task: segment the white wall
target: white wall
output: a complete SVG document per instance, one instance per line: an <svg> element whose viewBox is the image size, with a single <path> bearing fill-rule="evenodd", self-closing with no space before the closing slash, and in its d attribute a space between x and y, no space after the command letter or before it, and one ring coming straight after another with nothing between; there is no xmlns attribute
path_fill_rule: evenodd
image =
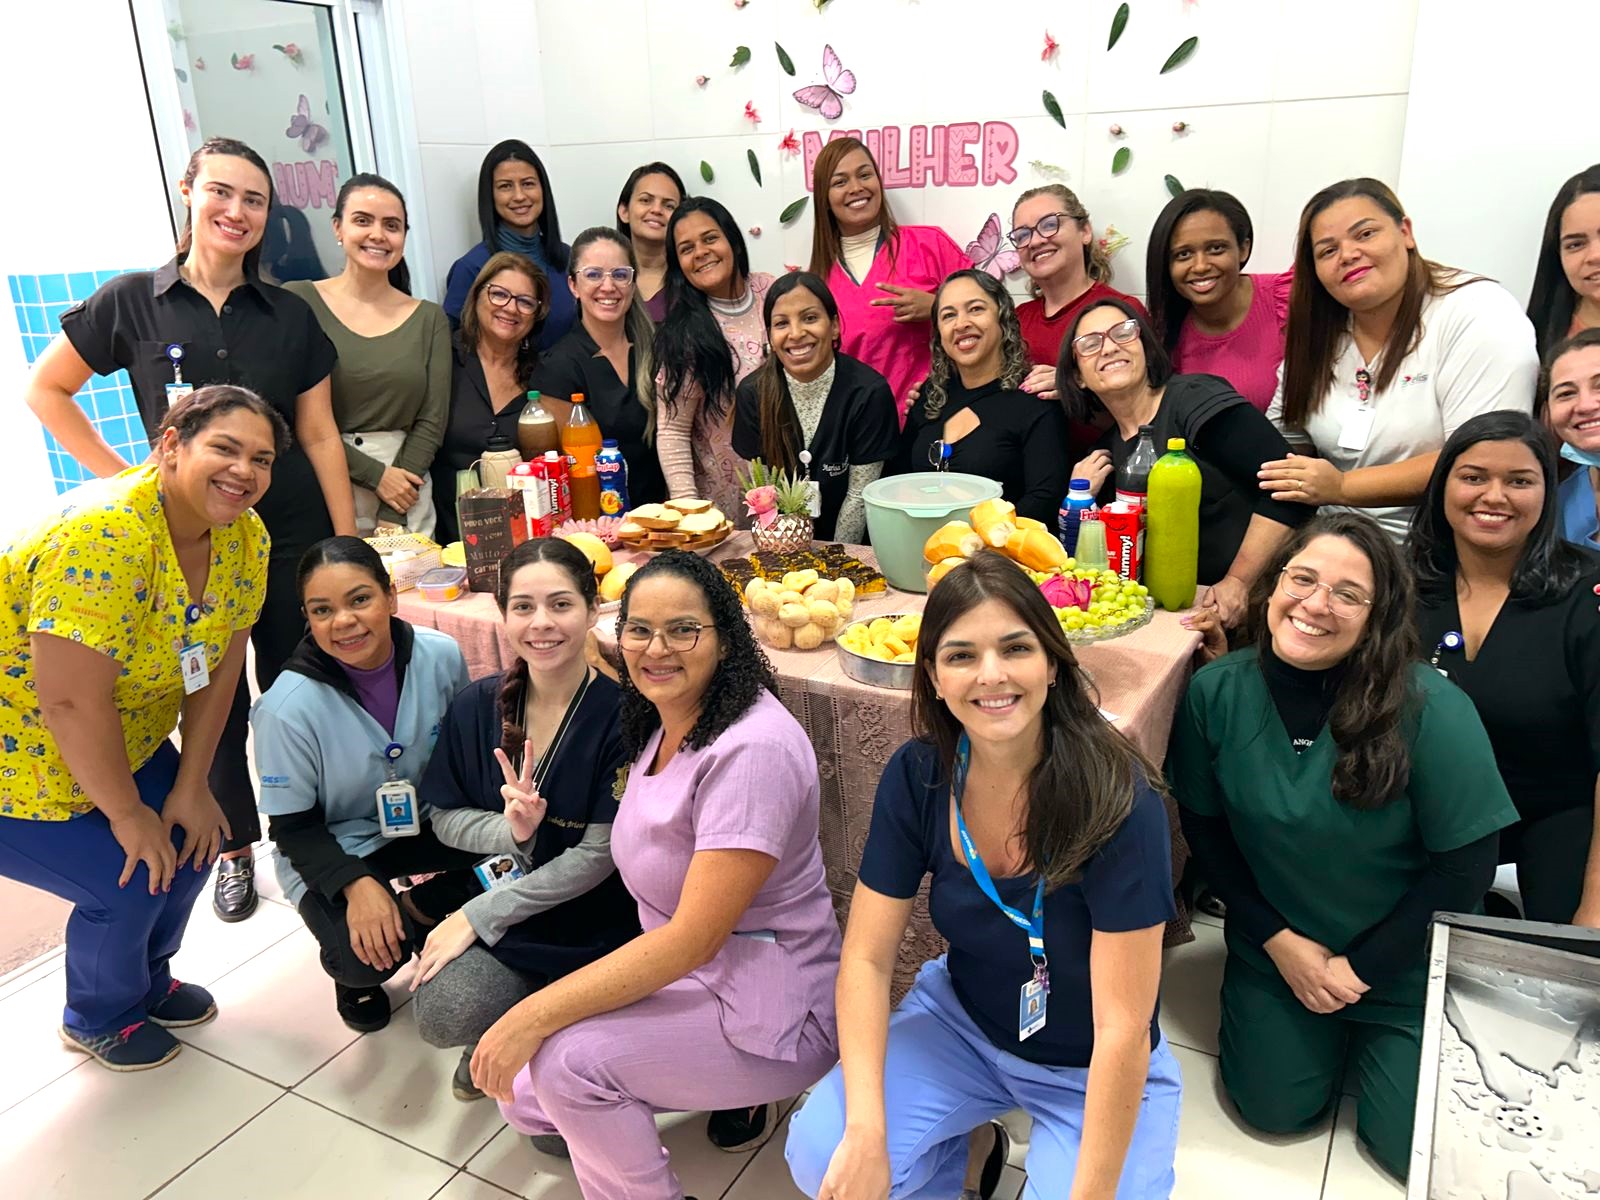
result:
<svg viewBox="0 0 1600 1200"><path fill-rule="evenodd" d="M778 153L783 133L828 130L829 124L791 99L793 90L821 79L822 45L830 42L859 81L835 129L1004 120L1019 134L1016 182L996 186L890 191L900 220L940 224L965 246L993 211L1007 224L1012 200L1026 187L1052 179L1027 165L1035 159L1059 165L1101 228L1110 223L1135 240L1116 260L1118 286L1142 293L1144 236L1167 198L1162 176L1235 191L1257 224L1257 267L1286 266L1298 209L1317 187L1356 173L1398 181L1411 70L1414 0L1345 0L1336 11L1299 0L1150 0L1133 4L1127 31L1113 52L1104 47L1117 0L1087 0L1067 7L1053 0L849 0L818 12L798 0L736 7L728 0L536 0L530 7L491 0L404 0L415 112L440 273L478 237L472 212L477 169L484 151L502 137L522 137L545 154L567 237L590 224L612 222L616 194L631 168L655 157L675 164L692 188L721 198L745 229L759 224L763 234L749 243L756 267L774 271L809 258L810 211L784 231L776 218L786 203L806 193L802 159ZM1157 72L1168 53L1190 34L1201 40L1190 61L1164 77ZM1040 98L1049 87L1066 113L1065 130L1047 117ZM1130 146L1133 165L1120 177L1109 173L1115 147ZM758 188L744 162L747 147L759 154L765 186ZM737 44L751 47L752 62L736 72L726 65ZM1046 28L1061 45L1054 61L1039 61ZM790 52L797 77L779 71L773 42ZM717 171L709 188L697 176L702 159ZM748 100L763 118L755 128L741 115ZM1107 133L1113 122L1127 131L1120 142Z"/></svg>
<svg viewBox="0 0 1600 1200"><path fill-rule="evenodd" d="M1596 97L1595 30L1600 27L1600 5L1594 0L1534 0L1511 10L1497 0L1419 0L1416 49L1401 165L1402 198L1412 213L1420 246L1429 257L1498 278L1519 300L1527 300L1545 217L1556 190L1565 179L1600 159L1600 136L1594 120Z"/></svg>

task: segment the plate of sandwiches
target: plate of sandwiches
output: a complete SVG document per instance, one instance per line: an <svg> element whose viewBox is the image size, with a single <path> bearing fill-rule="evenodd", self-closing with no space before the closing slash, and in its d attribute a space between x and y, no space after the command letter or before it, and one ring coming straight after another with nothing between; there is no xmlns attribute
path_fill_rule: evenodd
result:
<svg viewBox="0 0 1600 1200"><path fill-rule="evenodd" d="M633 550L658 551L677 548L704 554L725 540L733 529L733 524L709 499L685 498L658 504L643 505L629 511L616 532L621 543Z"/></svg>

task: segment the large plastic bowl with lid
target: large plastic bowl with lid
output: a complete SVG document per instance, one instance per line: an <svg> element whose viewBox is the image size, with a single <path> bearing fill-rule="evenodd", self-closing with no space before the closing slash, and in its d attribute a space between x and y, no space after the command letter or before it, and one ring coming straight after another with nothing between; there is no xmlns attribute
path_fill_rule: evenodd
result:
<svg viewBox="0 0 1600 1200"><path fill-rule="evenodd" d="M1003 489L998 482L976 475L942 472L920 472L881 478L866 486L864 493L868 533L880 570L891 585L904 591L925 592L923 549L928 538L949 520L965 519L971 508L983 501L1000 497Z"/></svg>

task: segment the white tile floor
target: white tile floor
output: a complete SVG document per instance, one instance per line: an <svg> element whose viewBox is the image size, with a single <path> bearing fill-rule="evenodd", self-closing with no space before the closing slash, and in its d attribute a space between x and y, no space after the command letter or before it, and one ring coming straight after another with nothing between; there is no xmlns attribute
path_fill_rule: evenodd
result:
<svg viewBox="0 0 1600 1200"><path fill-rule="evenodd" d="M398 1010L388 1030L362 1038L345 1029L333 1011L331 986L318 968L314 943L292 910L270 898L250 920L230 927L214 920L205 901L198 905L176 973L213 989L222 1012L216 1022L180 1033L188 1048L166 1068L132 1075L113 1075L60 1048L56 1036L63 982L59 953L0 982L0 1177L5 1195L63 1200L211 1200L293 1200L347 1197L353 1200L581 1200L566 1164L543 1157L501 1122L492 1102L459 1103L447 1086L457 1056L419 1041L402 985L393 987ZM1219 927L1203 922L1196 942L1168 955L1162 1023L1184 1070L1185 1096L1175 1195L1179 1200L1229 1200L1244 1195L1286 1200L1393 1200L1404 1191L1376 1168L1355 1140L1350 1099L1324 1128L1301 1137L1268 1139L1243 1130L1221 1096L1216 1069L1217 990L1224 951ZM704 1200L798 1200L784 1166L782 1131L755 1155L722 1155L705 1141L703 1116L663 1118L664 1137L686 1190ZM1021 1129L1001 1197L1016 1200L1024 1184L1025 1131Z"/></svg>

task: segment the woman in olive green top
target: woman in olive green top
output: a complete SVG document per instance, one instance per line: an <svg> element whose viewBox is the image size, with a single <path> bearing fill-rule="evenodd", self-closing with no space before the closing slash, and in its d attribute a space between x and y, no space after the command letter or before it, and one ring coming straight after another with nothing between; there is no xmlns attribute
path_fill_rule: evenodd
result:
<svg viewBox="0 0 1600 1200"><path fill-rule="evenodd" d="M1226 907L1227 956L1221 998L1220 1071L1224 1087L1247 1123L1270 1132L1297 1132L1320 1122L1336 1099L1346 1066L1358 1094L1357 1133L1382 1166L1403 1179L1408 1165L1419 1065L1429 923L1435 911L1474 911L1495 875L1499 831L1517 819L1471 699L1419 658L1410 574L1387 536L1365 515L1343 512L1322 515L1290 535L1252 589L1248 620L1253 644L1197 671L1174 725L1167 770L1196 864Z"/></svg>
<svg viewBox="0 0 1600 1200"><path fill-rule="evenodd" d="M442 440L448 412L451 377L450 329L440 306L409 296L409 273L403 258L408 223L403 197L393 184L374 174L356 174L343 185L337 198L332 225L346 256L342 274L320 282L296 282L285 285L306 300L340 356L332 377L332 401L354 490L358 533L370 534L378 521L401 525L429 537L433 534L436 520L429 469Z"/></svg>

